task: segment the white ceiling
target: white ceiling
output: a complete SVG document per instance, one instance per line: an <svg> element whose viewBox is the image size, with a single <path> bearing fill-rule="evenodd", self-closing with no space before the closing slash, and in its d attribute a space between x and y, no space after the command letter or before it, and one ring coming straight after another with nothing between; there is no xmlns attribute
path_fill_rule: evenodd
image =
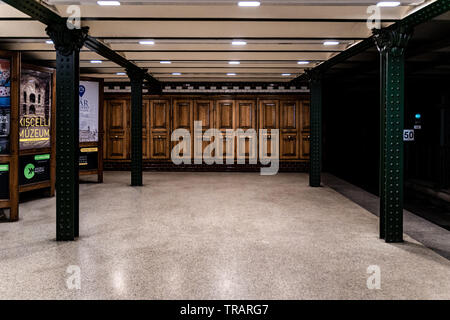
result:
<svg viewBox="0 0 450 320"><path fill-rule="evenodd" d="M262 5L256 8L237 7L237 0L208 1L199 0L183 1L172 0L158 1L140 1L122 0L120 7L100 7L93 1L47 0L51 8L63 16L68 16L67 9L70 4L81 4L82 25L90 27L90 35L100 39L143 68L147 68L155 78L164 81L288 81L303 73L305 68L310 68L330 58L372 34L366 22L370 14L366 12L369 5L374 5L376 1L359 0L349 1L327 0L315 1L305 0L297 1L291 0L261 1ZM45 26L4 4L0 4L0 48L23 51L24 59L54 66L56 56L52 45L46 44ZM115 74L124 70L111 62L105 61L101 64L91 64L89 60L105 60L100 56L83 48L81 55L82 74L113 80L124 80L128 78ZM381 18L385 26L405 17L414 10L433 1L419 4L420 0L403 2L401 7L381 9ZM340 44L333 46L323 46L324 40L339 40ZM246 40L247 46L232 46L232 40ZM155 45L140 45L140 40L153 40ZM230 65L228 61L240 61L240 65ZM309 64L299 65L297 61L309 61ZM161 64L160 61L171 61L171 64ZM178 71L182 76L173 76ZM228 77L227 73L237 73Z"/></svg>

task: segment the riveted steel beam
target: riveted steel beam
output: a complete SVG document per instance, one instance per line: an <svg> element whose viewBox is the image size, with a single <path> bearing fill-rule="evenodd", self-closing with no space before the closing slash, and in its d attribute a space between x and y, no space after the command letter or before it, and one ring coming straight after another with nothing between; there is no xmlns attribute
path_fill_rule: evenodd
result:
<svg viewBox="0 0 450 320"><path fill-rule="evenodd" d="M48 26L53 25L67 25L67 19L60 16L58 14L42 4L34 0L5 0L4 2L10 5L20 11L26 14L32 18ZM141 73L142 69L137 66L134 62L130 61L110 48L102 42L95 38L90 36L88 36L85 41L84 45L91 50L111 61L127 69L134 69ZM150 87L157 91L160 86L159 81L149 74L147 72L144 76L147 81L149 81Z"/></svg>
<svg viewBox="0 0 450 320"><path fill-rule="evenodd" d="M390 26L387 29L395 30L401 27L409 29L445 13L450 10L450 0L437 0L431 4L406 17ZM373 36L369 38L365 39L353 46L319 65L313 69L321 70L322 73L325 72L335 65L374 46L374 41ZM307 74L303 74L290 82L296 83L307 79Z"/></svg>
<svg viewBox="0 0 450 320"><path fill-rule="evenodd" d="M310 82L311 102L310 122L311 130L311 148L310 152L311 156L310 163L310 187L320 187L321 185L322 148L322 75L320 71L316 70L307 70L307 74Z"/></svg>

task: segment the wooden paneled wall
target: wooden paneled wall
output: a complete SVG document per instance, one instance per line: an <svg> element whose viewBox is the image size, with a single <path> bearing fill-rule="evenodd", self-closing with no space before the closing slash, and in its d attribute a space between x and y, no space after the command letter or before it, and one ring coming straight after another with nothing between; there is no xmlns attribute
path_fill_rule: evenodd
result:
<svg viewBox="0 0 450 320"><path fill-rule="evenodd" d="M194 121L202 121L203 126L202 131L214 128L220 130L225 136L226 130L249 129L268 129L267 140L271 141L271 130L280 129L280 159L285 161L294 160L309 160L310 115L310 105L308 96L187 96L144 96L143 103L143 152L144 160L170 160L171 151L176 142L170 142L173 129L186 129L194 136ZM105 135L104 159L109 161L130 159L130 95L118 94L105 95L104 121ZM249 155L249 142L247 138L245 142L245 154ZM227 157L225 142L224 143L224 157ZM204 149L210 142L203 142Z"/></svg>

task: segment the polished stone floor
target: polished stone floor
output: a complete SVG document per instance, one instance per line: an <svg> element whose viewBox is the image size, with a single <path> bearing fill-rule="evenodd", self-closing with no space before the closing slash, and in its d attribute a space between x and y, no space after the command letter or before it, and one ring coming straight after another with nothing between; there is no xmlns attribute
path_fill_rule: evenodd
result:
<svg viewBox="0 0 450 320"><path fill-rule="evenodd" d="M77 242L59 243L55 242L55 199L43 199L21 203L21 221L13 224L0 224L0 299L9 299L231 299L450 299L450 262L406 235L404 244L387 244L378 239L378 222L375 216L328 187L313 189L307 186L307 174L281 174L271 177L248 173L145 173L145 188L129 188L129 173L106 173L104 185L81 184L81 237ZM367 289L367 268L372 265L380 266L381 274L381 290ZM80 267L81 290L68 289L66 282L71 275L66 271L69 266Z"/></svg>

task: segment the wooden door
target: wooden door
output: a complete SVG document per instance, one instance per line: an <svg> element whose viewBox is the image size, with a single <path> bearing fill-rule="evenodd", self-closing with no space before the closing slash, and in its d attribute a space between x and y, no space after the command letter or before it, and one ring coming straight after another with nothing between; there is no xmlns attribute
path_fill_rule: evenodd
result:
<svg viewBox="0 0 450 320"><path fill-rule="evenodd" d="M256 131L257 127L256 110L256 105L255 101L251 100L237 100L236 103L236 129L241 129L246 132L251 129ZM248 139L241 139L236 141L236 150L237 157L248 159L251 155L250 140ZM257 156L257 149L256 154Z"/></svg>
<svg viewBox="0 0 450 320"><path fill-rule="evenodd" d="M299 155L299 127L300 123L299 118L298 102L295 100L286 100L284 101L280 101L280 155L281 159L298 159Z"/></svg>
<svg viewBox="0 0 450 320"><path fill-rule="evenodd" d="M143 154L143 159L147 160L150 159L150 137L149 139L150 129L149 117L150 111L150 101L148 100L144 100L143 103L142 117L143 119L142 128L142 132Z"/></svg>
<svg viewBox="0 0 450 320"><path fill-rule="evenodd" d="M107 101L105 110L106 116L106 129L105 127L106 135L106 159L117 160L124 160L128 158L129 136L128 128L129 120L129 101L124 99L120 100L111 100Z"/></svg>
<svg viewBox="0 0 450 320"><path fill-rule="evenodd" d="M279 129L279 100L262 100L259 105L260 119L260 124L259 129L267 129L269 133L271 129Z"/></svg>
<svg viewBox="0 0 450 320"><path fill-rule="evenodd" d="M267 141L267 156L271 157L275 151L274 148L274 139L276 138L273 134L272 130L280 128L279 113L279 100L262 100L259 104L259 129L266 129L267 131L264 136L264 140Z"/></svg>
<svg viewBox="0 0 450 320"><path fill-rule="evenodd" d="M222 153L225 161L226 159L229 162L235 158L236 146L236 140L233 134L226 134L228 130L234 131L236 127L236 103L232 100L218 100L216 104L215 111L215 127L222 133L223 139L223 148Z"/></svg>
<svg viewBox="0 0 450 320"><path fill-rule="evenodd" d="M303 101L299 104L301 105L300 128L300 155L301 159L306 160L310 159L310 101Z"/></svg>
<svg viewBox="0 0 450 320"><path fill-rule="evenodd" d="M184 129L188 131L191 135L191 156L193 152L193 143L192 145L193 139L193 101L189 99L184 100L174 100L173 105L173 127L172 125L173 130ZM178 142L173 142L172 147L178 144ZM182 154L179 155L182 156Z"/></svg>
<svg viewBox="0 0 450 320"><path fill-rule="evenodd" d="M150 142L151 158L156 159L164 160L169 159L170 155L170 100L151 100L150 116L151 130L150 138L151 144Z"/></svg>
<svg viewBox="0 0 450 320"><path fill-rule="evenodd" d="M210 100L195 100L194 103L194 121L202 121L201 133L202 135L209 129L214 128L214 111L213 113L214 102ZM203 159L203 153L205 149L211 142L209 141L203 141L199 135L195 136L195 131L194 134L194 159ZM197 150L197 155L195 152L195 144L202 144L201 150Z"/></svg>

